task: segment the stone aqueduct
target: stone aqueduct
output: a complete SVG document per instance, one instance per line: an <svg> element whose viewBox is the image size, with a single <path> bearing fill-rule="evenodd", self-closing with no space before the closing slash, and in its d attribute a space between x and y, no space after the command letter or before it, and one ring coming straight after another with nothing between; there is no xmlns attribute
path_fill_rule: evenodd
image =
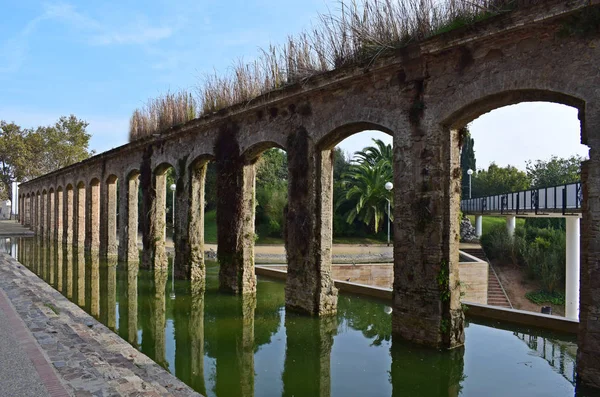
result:
<svg viewBox="0 0 600 397"><path fill-rule="evenodd" d="M336 70L256 99L253 103L233 107L126 145L20 185L20 220L44 238L58 239L133 263L138 261L137 233L139 221L143 234L142 266L151 268L166 267L165 232L166 167L173 166L176 172L175 271L181 277L204 279L203 245L204 183L207 162L217 162L217 194L218 254L221 288L238 293L254 293L256 285L254 269L254 212L255 162L263 151L274 146L287 150L289 166L285 241L288 261L286 307L317 315L334 314L338 295L331 278L332 216L332 148L341 140L362 130L377 129L394 136L394 250L393 333L418 343L449 348L463 344L463 319L458 290L458 243L460 184L459 151L461 141L460 128L480 115L499 107L526 101L550 101L578 108L581 125L581 142L590 147L590 159L582 165L584 199L581 240L581 283L578 373L583 383L600 387L600 115L600 0L553 1L519 10L409 46L371 64ZM138 186L143 190L142 216L138 219Z"/></svg>

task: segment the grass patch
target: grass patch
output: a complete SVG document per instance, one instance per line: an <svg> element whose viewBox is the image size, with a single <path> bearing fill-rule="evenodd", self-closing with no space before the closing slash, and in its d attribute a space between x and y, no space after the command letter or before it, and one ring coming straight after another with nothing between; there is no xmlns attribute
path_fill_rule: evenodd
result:
<svg viewBox="0 0 600 397"><path fill-rule="evenodd" d="M526 293L525 295L527 299L536 304L540 305L548 303L555 305L565 305L565 296L561 293L557 292L551 293L544 291L535 291Z"/></svg>
<svg viewBox="0 0 600 397"><path fill-rule="evenodd" d="M45 306L51 310L56 314L60 314L60 312L58 308L52 304L50 303L45 303L44 306Z"/></svg>
<svg viewBox="0 0 600 397"><path fill-rule="evenodd" d="M205 243L210 244L217 244L217 233L216 210L213 210L205 212ZM333 244L384 244L388 241L374 238L364 237L337 237L333 239ZM259 237L256 243L259 244L281 245L285 244L283 238L273 237Z"/></svg>
<svg viewBox="0 0 600 397"><path fill-rule="evenodd" d="M482 234L487 234L495 225L502 224L506 225L506 218L501 216L483 216L482 221ZM524 227L525 223L525 218L516 218L516 227ZM474 227L475 224L475 215L469 215L468 217Z"/></svg>

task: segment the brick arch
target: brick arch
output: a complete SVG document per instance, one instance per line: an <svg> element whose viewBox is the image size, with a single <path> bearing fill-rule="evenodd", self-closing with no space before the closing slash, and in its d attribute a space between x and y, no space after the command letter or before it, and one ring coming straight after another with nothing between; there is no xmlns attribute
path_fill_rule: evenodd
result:
<svg viewBox="0 0 600 397"><path fill-rule="evenodd" d="M95 186L100 185L100 178L96 177L95 177L90 180L89 186Z"/></svg>
<svg viewBox="0 0 600 397"><path fill-rule="evenodd" d="M340 142L353 135L364 131L373 130L382 132L391 136L395 135L392 129L377 123L365 121L358 121L356 122L346 123L334 129L321 138L317 143L317 147L322 150L332 149Z"/></svg>
<svg viewBox="0 0 600 397"><path fill-rule="evenodd" d="M110 174L105 180L106 183L110 184L114 183L119 179L117 175L113 174Z"/></svg>
<svg viewBox="0 0 600 397"><path fill-rule="evenodd" d="M127 181L132 180L130 179L138 178L141 173L139 169L137 168L133 168L128 170L127 170L125 174L124 174Z"/></svg>

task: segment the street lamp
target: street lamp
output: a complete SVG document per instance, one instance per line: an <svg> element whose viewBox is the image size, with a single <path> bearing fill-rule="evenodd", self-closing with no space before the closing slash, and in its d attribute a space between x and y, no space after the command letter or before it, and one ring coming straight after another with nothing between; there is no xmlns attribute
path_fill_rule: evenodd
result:
<svg viewBox="0 0 600 397"><path fill-rule="evenodd" d="M171 186L170 184L170 189L172 192L172 223L174 229L175 223L175 196L176 184L172 184Z"/></svg>
<svg viewBox="0 0 600 397"><path fill-rule="evenodd" d="M467 173L469 177L469 199L473 198L472 197L471 190L471 183L472 175L474 171L472 169L468 169L467 172Z"/></svg>
<svg viewBox="0 0 600 397"><path fill-rule="evenodd" d="M389 198L387 198L388 204L388 215L387 242L387 246L391 245L390 244L390 220L391 206L391 202ZM393 188L393 183L389 182L386 182L385 187L385 188L389 193Z"/></svg>

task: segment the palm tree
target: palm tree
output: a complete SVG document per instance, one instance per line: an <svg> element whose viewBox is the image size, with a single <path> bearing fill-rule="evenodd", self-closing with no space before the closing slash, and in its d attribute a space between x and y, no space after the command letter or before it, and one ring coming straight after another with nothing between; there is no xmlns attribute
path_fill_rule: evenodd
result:
<svg viewBox="0 0 600 397"><path fill-rule="evenodd" d="M343 204L349 202L353 203L352 208L345 214L346 222L350 224L357 219L368 226L372 226L375 233L379 232L380 225L387 210L387 200L392 200L391 193L385 189L385 183L392 179L392 169L390 164L386 161L379 161L372 165L366 161L362 161L351 165L349 171L343 175L343 187L347 190L343 198L338 201L337 209ZM391 217L392 214L386 214Z"/></svg>
<svg viewBox="0 0 600 397"><path fill-rule="evenodd" d="M361 151L355 152L355 162L362 163L367 163L371 166L375 166L377 163L384 162L391 168L393 163L393 149L391 144L385 144L382 140L378 139L372 139L376 146L370 146L366 147Z"/></svg>

